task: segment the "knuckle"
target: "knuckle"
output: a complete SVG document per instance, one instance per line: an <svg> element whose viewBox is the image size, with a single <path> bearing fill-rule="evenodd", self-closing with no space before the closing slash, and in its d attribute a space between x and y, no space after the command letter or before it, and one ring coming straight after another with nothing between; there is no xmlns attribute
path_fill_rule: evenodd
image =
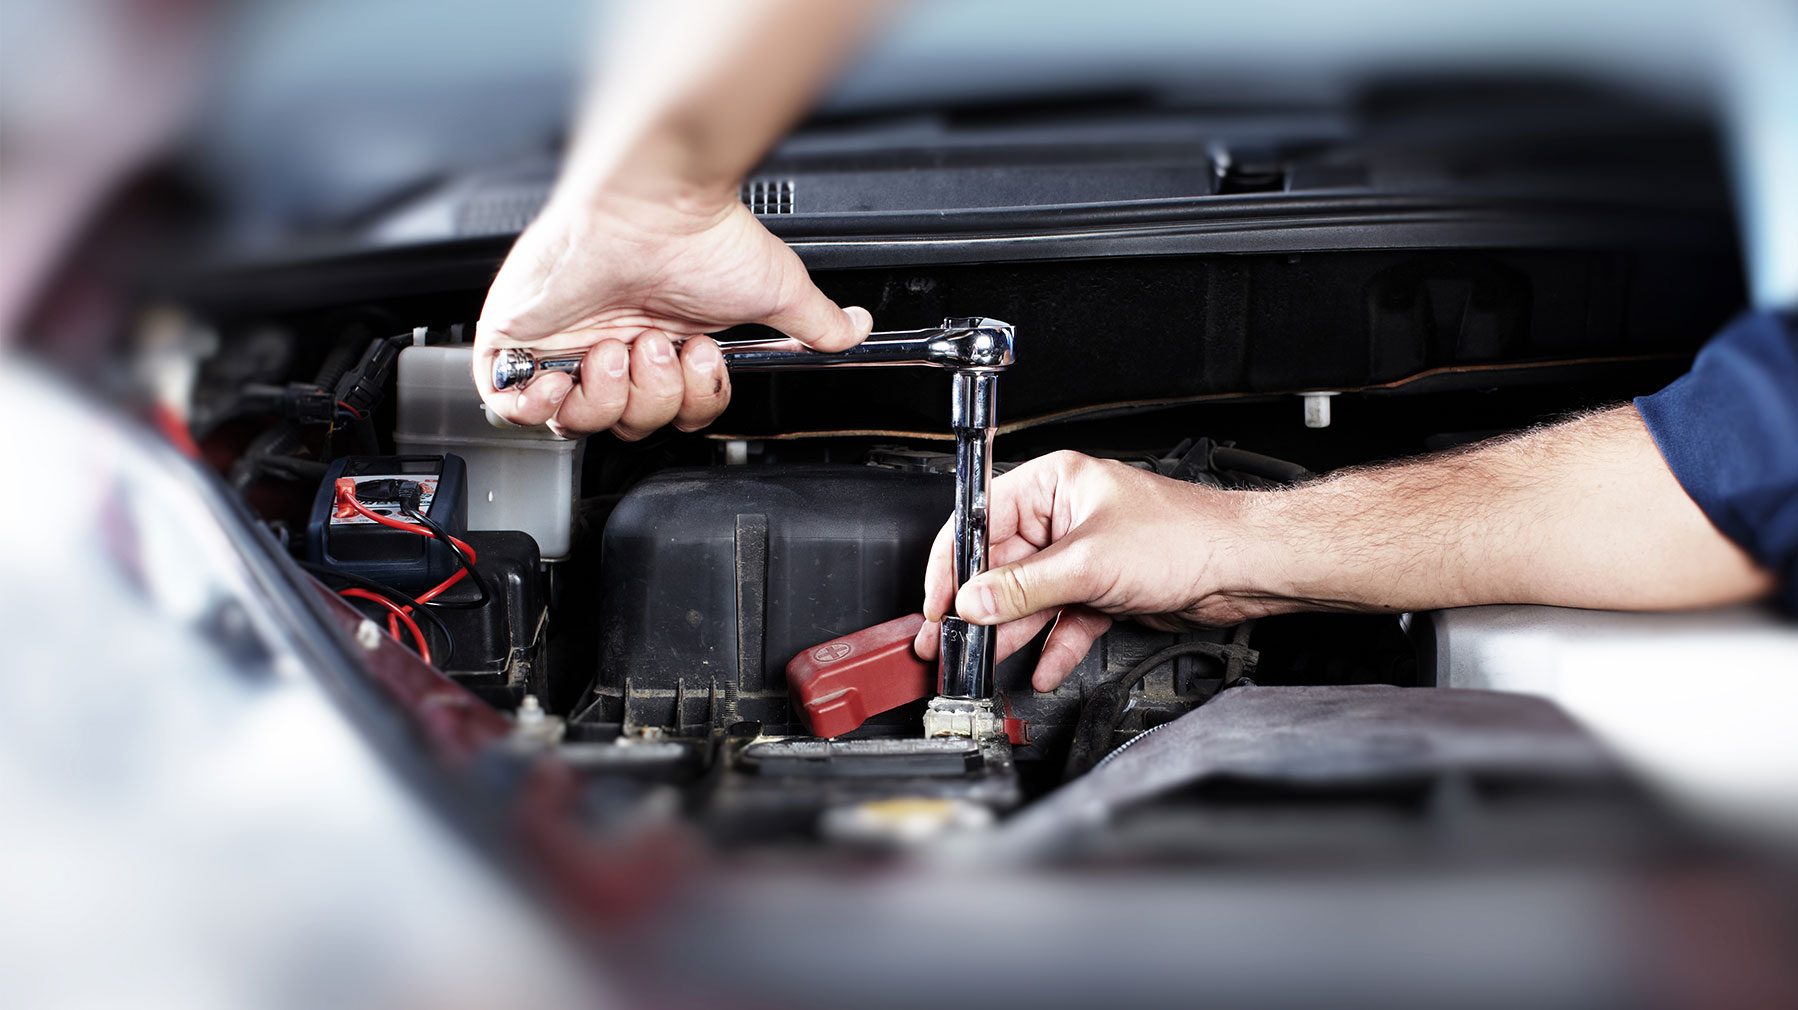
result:
<svg viewBox="0 0 1798 1010"><path fill-rule="evenodd" d="M628 441L640 440L676 419L680 405L678 394L673 398L655 395L651 392L639 389L633 392L613 429L622 438Z"/></svg>
<svg viewBox="0 0 1798 1010"><path fill-rule="evenodd" d="M717 409L697 409L683 408L672 423L674 427L684 432L692 432L706 427L714 421L721 412L721 408Z"/></svg>
<svg viewBox="0 0 1798 1010"><path fill-rule="evenodd" d="M1062 450L1055 454L1054 472L1060 482L1071 484L1081 484L1091 481L1095 476L1103 471L1107 462L1073 450Z"/></svg>
<svg viewBox="0 0 1798 1010"><path fill-rule="evenodd" d="M683 377L678 369L671 368L648 377L648 385L640 388L642 392L655 403L658 408L672 410L677 409L686 396L686 385Z"/></svg>
<svg viewBox="0 0 1798 1010"><path fill-rule="evenodd" d="M633 391L620 416L621 425L645 434L673 421L679 412L681 402L678 395L671 397L649 390L638 388Z"/></svg>
<svg viewBox="0 0 1798 1010"><path fill-rule="evenodd" d="M589 409L597 415L610 415L610 420L615 421L629 403L631 390L627 380L597 379L583 385L583 398Z"/></svg>
<svg viewBox="0 0 1798 1010"><path fill-rule="evenodd" d="M1140 475L1138 471L1121 462L1110 460L1092 460L1082 477L1092 485L1093 493L1103 496L1102 501L1131 493L1131 486Z"/></svg>
<svg viewBox="0 0 1798 1010"><path fill-rule="evenodd" d="M512 423L527 426L544 424L554 412L548 405L520 401L510 411L500 412L501 416Z"/></svg>
<svg viewBox="0 0 1798 1010"><path fill-rule="evenodd" d="M1023 568L1011 566L999 570L996 574L998 579L1000 593L1013 604L1015 608L1026 613L1030 610L1036 595L1034 580Z"/></svg>
<svg viewBox="0 0 1798 1010"><path fill-rule="evenodd" d="M689 377L686 382L684 392L684 412L702 413L709 412L712 417L722 411L728 403L728 389L721 378L699 375Z"/></svg>
<svg viewBox="0 0 1798 1010"><path fill-rule="evenodd" d="M630 409L659 409L671 403L678 406L683 394L683 387L677 372L674 376L651 372L639 378L633 374L629 401Z"/></svg>
<svg viewBox="0 0 1798 1010"><path fill-rule="evenodd" d="M655 381L665 381L670 375L679 373L678 362L666 339L656 335L649 335L632 342L630 353L629 370L632 377L639 385Z"/></svg>
<svg viewBox="0 0 1798 1010"><path fill-rule="evenodd" d="M678 416L682 402L677 390L673 396L660 396L651 398L643 404L641 415L630 419L633 425L657 428L670 423Z"/></svg>
<svg viewBox="0 0 1798 1010"><path fill-rule="evenodd" d="M564 410L555 420L568 431L586 434L605 430L618 422L619 418L616 410L599 410L590 408L574 411Z"/></svg>
<svg viewBox="0 0 1798 1010"><path fill-rule="evenodd" d="M1118 460L1108 459L1098 459L1088 457L1086 461L1085 470L1092 473L1099 474L1111 482L1115 482L1122 477L1137 472L1127 464Z"/></svg>
<svg viewBox="0 0 1798 1010"><path fill-rule="evenodd" d="M1056 674L1062 675L1076 667L1085 653L1068 642L1057 642L1045 647L1040 664Z"/></svg>

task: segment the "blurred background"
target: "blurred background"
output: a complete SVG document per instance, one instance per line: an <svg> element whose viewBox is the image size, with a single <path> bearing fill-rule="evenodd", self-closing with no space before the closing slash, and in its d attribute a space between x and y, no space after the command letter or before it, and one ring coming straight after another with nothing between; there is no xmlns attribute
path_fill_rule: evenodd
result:
<svg viewBox="0 0 1798 1010"><path fill-rule="evenodd" d="M356 220L445 175L557 149L589 56L604 49L607 4L529 0L499 8L478 2L37 2L14 0L8 5L4 79L7 175L9 330L15 330L33 287L119 181L149 163L165 165L203 194L229 240L253 246ZM1373 78L1405 74L1548 73L1616 84L1719 116L1732 146L1744 239L1765 298L1792 297L1791 228L1791 123L1798 115L1789 71L1796 14L1782 0L1419 4L1402 0L1348 6L1291 0L1254 7L1133 0L1106 5L923 1L905 5L820 104L822 115L975 103L1025 95L1089 96L1147 92L1205 103L1316 104L1347 96Z"/></svg>

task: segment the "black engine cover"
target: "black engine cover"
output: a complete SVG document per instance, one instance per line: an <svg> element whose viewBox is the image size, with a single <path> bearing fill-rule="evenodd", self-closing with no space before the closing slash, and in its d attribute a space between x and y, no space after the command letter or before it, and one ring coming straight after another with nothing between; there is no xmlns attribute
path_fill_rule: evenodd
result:
<svg viewBox="0 0 1798 1010"><path fill-rule="evenodd" d="M818 465L670 470L648 478L628 493L606 522L602 550L600 713L605 720L682 729L720 721L757 720L774 733L794 722L787 705L784 666L799 651L831 638L918 610L928 547L951 510L953 478L862 466Z"/></svg>

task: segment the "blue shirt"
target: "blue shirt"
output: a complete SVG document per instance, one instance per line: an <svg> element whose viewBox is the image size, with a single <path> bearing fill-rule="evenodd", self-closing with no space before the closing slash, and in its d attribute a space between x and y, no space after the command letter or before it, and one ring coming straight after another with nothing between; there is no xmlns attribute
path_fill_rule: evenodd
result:
<svg viewBox="0 0 1798 1010"><path fill-rule="evenodd" d="M1737 317L1700 352L1691 371L1657 393L1634 401L1663 458L1683 488L1720 531L1781 579L1780 603L1798 613L1798 314L1759 312Z"/></svg>

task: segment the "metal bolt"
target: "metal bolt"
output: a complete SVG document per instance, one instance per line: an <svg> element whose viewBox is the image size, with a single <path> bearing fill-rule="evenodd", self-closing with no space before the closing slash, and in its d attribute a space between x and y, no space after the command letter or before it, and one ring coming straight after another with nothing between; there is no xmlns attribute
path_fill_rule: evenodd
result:
<svg viewBox="0 0 1798 1010"><path fill-rule="evenodd" d="M1302 393L1305 426L1309 428L1328 428L1332 422L1331 409L1331 399L1338 394L1332 391Z"/></svg>

